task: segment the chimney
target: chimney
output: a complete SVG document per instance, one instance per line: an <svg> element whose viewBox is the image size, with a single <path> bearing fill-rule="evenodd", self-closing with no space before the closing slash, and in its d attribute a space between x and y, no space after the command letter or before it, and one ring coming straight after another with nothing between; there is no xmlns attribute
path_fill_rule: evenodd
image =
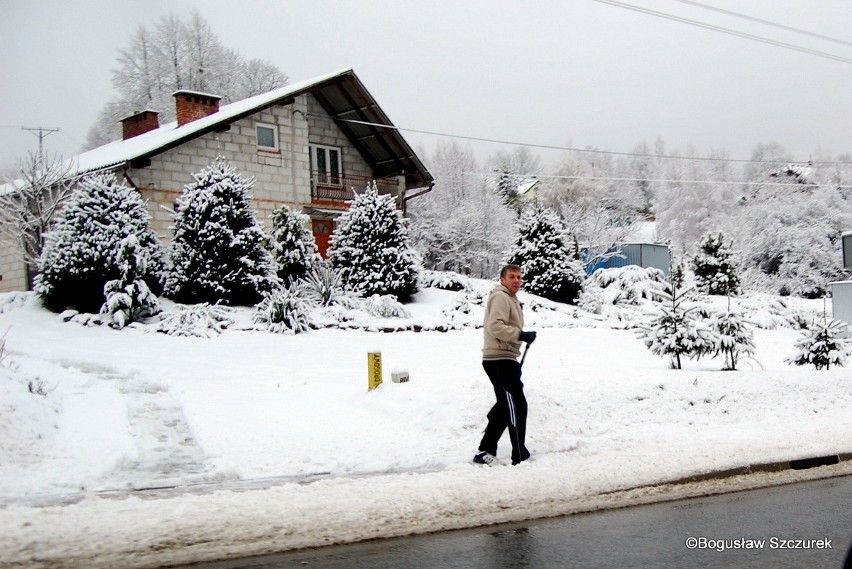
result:
<svg viewBox="0 0 852 569"><path fill-rule="evenodd" d="M182 90L174 93L176 104L177 123L179 127L196 120L218 112L220 96L218 96L192 91Z"/></svg>
<svg viewBox="0 0 852 569"><path fill-rule="evenodd" d="M150 110L144 110L121 120L123 139L126 140L155 129L159 128L158 119L158 112Z"/></svg>

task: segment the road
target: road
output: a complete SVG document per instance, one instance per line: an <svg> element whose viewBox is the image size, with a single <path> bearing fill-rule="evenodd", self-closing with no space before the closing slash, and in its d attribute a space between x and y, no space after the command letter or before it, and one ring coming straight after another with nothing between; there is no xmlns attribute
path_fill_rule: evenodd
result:
<svg viewBox="0 0 852 569"><path fill-rule="evenodd" d="M842 569L852 538L852 476L848 476L757 490L523 523L317 549L235 561L192 565L192 569L281 569L293 567L331 569L417 568L421 569L442 568L485 569L530 567L538 569L618 567L623 568L667 567L690 568L733 568L772 567L776 569Z"/></svg>

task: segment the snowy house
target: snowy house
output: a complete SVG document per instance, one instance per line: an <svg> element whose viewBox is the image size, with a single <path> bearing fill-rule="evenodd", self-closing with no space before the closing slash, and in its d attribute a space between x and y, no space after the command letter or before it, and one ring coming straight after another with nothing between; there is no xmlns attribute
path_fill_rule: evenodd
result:
<svg viewBox="0 0 852 569"><path fill-rule="evenodd" d="M193 181L192 176L217 157L224 157L243 175L257 179L251 192L258 219L269 225L271 212L283 204L298 208L310 216L319 251L324 254L338 214L345 210L355 191L363 191L369 183L375 182L380 193L393 195L404 213L407 201L430 190L434 179L353 71L348 69L283 87L221 107L216 94L182 91L174 93L177 121L159 126L157 111L145 109L122 121L123 138L73 157L69 162L75 175L101 171L114 171L120 179L138 190L147 201L153 229L166 244L171 239L171 211L184 186ZM27 289L25 265L16 251L0 251L0 292Z"/></svg>

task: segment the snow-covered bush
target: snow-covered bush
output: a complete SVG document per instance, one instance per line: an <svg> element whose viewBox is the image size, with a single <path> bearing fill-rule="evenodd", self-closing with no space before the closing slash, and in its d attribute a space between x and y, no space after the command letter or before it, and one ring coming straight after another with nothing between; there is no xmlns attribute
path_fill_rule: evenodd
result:
<svg viewBox="0 0 852 569"><path fill-rule="evenodd" d="M302 283L304 298L320 307L326 307L336 304L351 308L360 305L360 300L355 295L346 290L343 284L342 272L334 268L326 261L320 261L314 264Z"/></svg>
<svg viewBox="0 0 852 569"><path fill-rule="evenodd" d="M754 342L754 334L744 319L741 313L729 310L724 313L715 314L711 320L710 325L715 334L715 356L723 354L725 358L724 370L736 370L737 363L740 357L749 357L754 355L756 348Z"/></svg>
<svg viewBox="0 0 852 569"><path fill-rule="evenodd" d="M301 286L296 283L292 283L286 288L275 291L266 296L256 308L253 317L254 322L258 328L277 333L297 334L309 330L309 313L310 309L309 302L305 300Z"/></svg>
<svg viewBox="0 0 852 569"><path fill-rule="evenodd" d="M565 238L565 231L557 215L549 209L537 207L522 211L517 227L517 237L508 254L507 263L520 266L523 274L525 291L560 303L575 304L582 290L585 277L585 271L581 262L570 258Z"/></svg>
<svg viewBox="0 0 852 569"><path fill-rule="evenodd" d="M848 342L845 338L846 325L840 321L823 319L821 323L816 323L797 341L796 346L799 350L797 354L785 360L789 363L801 366L811 364L818 370L824 368L828 370L831 365L840 366L845 365L849 350Z"/></svg>
<svg viewBox="0 0 852 569"><path fill-rule="evenodd" d="M642 300L661 300L659 293L666 290L667 284L663 271L655 268L643 268L632 264L624 267L616 268L599 269L590 276L590 282L603 291L604 303L614 305L624 304L633 305L639 305Z"/></svg>
<svg viewBox="0 0 852 569"><path fill-rule="evenodd" d="M700 251L692 260L692 265L698 287L707 293L713 295L732 295L738 293L740 280L730 247L725 244L722 233L706 235L700 246Z"/></svg>
<svg viewBox="0 0 852 569"><path fill-rule="evenodd" d="M674 286L669 286L666 291L656 292L664 301L660 306L658 315L648 324L640 326L637 335L641 337L652 354L670 357L671 367L675 369L682 369L681 355L696 359L713 352L717 343L712 330L694 315L701 306L687 301L689 290L679 292Z"/></svg>
<svg viewBox="0 0 852 569"><path fill-rule="evenodd" d="M274 211L272 215L272 236L271 241L272 253L276 263L278 276L284 283L293 282L306 276L317 262L321 261L321 257L316 251L316 246L314 238L310 229L310 216L284 205Z"/></svg>
<svg viewBox="0 0 852 569"><path fill-rule="evenodd" d="M373 183L362 194L356 194L349 207L339 218L337 228L331 238L328 256L333 267L341 271L344 285L359 292L364 296L391 294L404 303L417 291L420 270L416 253L409 243L408 230L401 212L395 208L393 196L380 194Z"/></svg>
<svg viewBox="0 0 852 569"><path fill-rule="evenodd" d="M441 271L423 270L420 275L420 283L423 288L434 288L456 292L461 291L466 291L471 289L469 278L456 272L448 271Z"/></svg>
<svg viewBox="0 0 852 569"><path fill-rule="evenodd" d="M121 273L118 279L109 281L104 287L104 294L106 301L101 309L101 313L107 315L111 326L121 329L129 323L158 313L160 309L158 300L142 277L146 272L146 257L140 250L136 235L130 235L121 242L117 258L117 263Z"/></svg>
<svg viewBox="0 0 852 569"><path fill-rule="evenodd" d="M250 306L259 302L264 295L278 286L274 260L266 248L267 240L250 204L249 192L255 179L245 179L223 158L219 158L194 176L194 182L185 186L183 193L178 199L174 216L174 238L171 248L172 267L166 283L165 294L171 299L185 303L215 303Z"/></svg>
<svg viewBox="0 0 852 569"><path fill-rule="evenodd" d="M363 300L362 306L363 310L374 316L384 318L390 318L394 317L403 318L409 318L410 314L405 309L403 305L390 295L381 295L375 294Z"/></svg>
<svg viewBox="0 0 852 569"><path fill-rule="evenodd" d="M207 338L220 334L235 323L230 307L202 303L193 305L178 305L161 316L161 320L157 327L157 331L170 335L179 336L189 336Z"/></svg>
<svg viewBox="0 0 852 569"><path fill-rule="evenodd" d="M145 256L147 272L137 274L155 293L161 289L161 277L165 265L162 250L155 234L150 229L147 208L138 191L118 182L112 173L102 173L84 177L65 205L54 228L46 234L44 250L38 261L39 272L33 288L48 309L58 312L71 308L87 313L97 313L104 303L104 288L107 282L121 278L121 271L116 254L123 239L131 235L136 237L139 249L138 256Z"/></svg>

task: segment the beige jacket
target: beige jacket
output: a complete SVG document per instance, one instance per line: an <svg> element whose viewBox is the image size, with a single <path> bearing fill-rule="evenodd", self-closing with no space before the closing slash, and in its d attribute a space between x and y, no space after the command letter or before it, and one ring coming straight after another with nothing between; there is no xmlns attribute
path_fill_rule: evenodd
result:
<svg viewBox="0 0 852 569"><path fill-rule="evenodd" d="M520 355L521 342L519 340L519 336L524 324L521 305L517 298L511 294L507 288L498 284L492 291L487 301L486 306L483 325L484 331L483 360L510 359L517 359Z"/></svg>

